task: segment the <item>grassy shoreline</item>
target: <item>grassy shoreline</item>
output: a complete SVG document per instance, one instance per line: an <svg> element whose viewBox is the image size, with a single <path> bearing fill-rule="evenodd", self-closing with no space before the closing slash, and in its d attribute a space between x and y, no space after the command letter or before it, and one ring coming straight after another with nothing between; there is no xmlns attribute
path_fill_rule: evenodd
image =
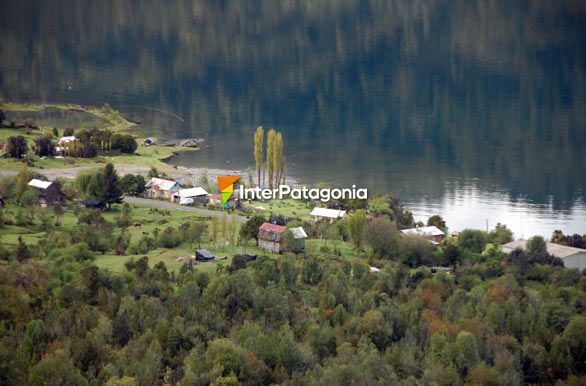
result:
<svg viewBox="0 0 586 386"><path fill-rule="evenodd" d="M33 167L40 170L98 166L106 162L111 162L116 165L130 168L139 166L142 170L154 167L164 172L172 172L173 168L166 161L178 153L186 151L196 151L200 148L174 147L153 145L149 146L139 146L135 154L124 154L113 156L100 156L93 158L78 158L74 157L58 158L36 158ZM28 103L0 102L0 108L7 112L40 112L46 109L56 109L64 111L81 112L92 115L104 121L105 125L97 128L110 130L114 132L133 132L129 130L138 124L127 119L118 111L107 105L101 107L93 106L84 106L76 104L56 103ZM40 126L40 130L30 131L22 129L0 128L0 140L6 140L9 136L23 135L30 144L37 136L50 133L52 128ZM0 170L13 171L21 169L23 165L23 161L7 158L0 158ZM146 137L136 136L139 145Z"/></svg>

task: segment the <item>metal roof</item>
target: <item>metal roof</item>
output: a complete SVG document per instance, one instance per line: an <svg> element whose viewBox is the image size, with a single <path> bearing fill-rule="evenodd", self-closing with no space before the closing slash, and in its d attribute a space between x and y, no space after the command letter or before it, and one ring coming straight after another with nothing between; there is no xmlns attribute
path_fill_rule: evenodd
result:
<svg viewBox="0 0 586 386"><path fill-rule="evenodd" d="M583 249L556 244L557 243L546 242L546 247L549 254L562 259L566 257L582 253L586 254L586 249ZM527 240L520 239L508 243L503 245L503 249L507 250L512 251L517 248L525 249Z"/></svg>
<svg viewBox="0 0 586 386"><path fill-rule="evenodd" d="M162 190L170 190L174 188L178 183L175 181L158 178L151 178L144 187L150 188L153 187L157 187Z"/></svg>
<svg viewBox="0 0 586 386"><path fill-rule="evenodd" d="M426 226L428 227L423 227L413 228L400 231L404 234L409 235L417 235L426 237L433 236L443 236L446 234L445 233L435 226Z"/></svg>
<svg viewBox="0 0 586 386"><path fill-rule="evenodd" d="M266 222L259 227L259 231L260 230L277 233L283 233L286 229L286 227Z"/></svg>
<svg viewBox="0 0 586 386"><path fill-rule="evenodd" d="M316 207L311 211L310 215L319 217L332 218L334 219L344 217L346 213L346 211L344 210Z"/></svg>
<svg viewBox="0 0 586 386"><path fill-rule="evenodd" d="M205 195L206 197L208 194L208 192L204 190L204 189L200 187L195 187L197 188L180 189L177 193L174 193L179 196L181 198L185 198L201 196Z"/></svg>
<svg viewBox="0 0 586 386"><path fill-rule="evenodd" d="M46 189L53 183L49 181L44 181L36 179L31 179L33 180L29 181L28 185L31 186L42 189Z"/></svg>
<svg viewBox="0 0 586 386"><path fill-rule="evenodd" d="M294 238L296 239L300 239L307 238L308 236L302 227L297 227L293 228L289 228L292 233Z"/></svg>

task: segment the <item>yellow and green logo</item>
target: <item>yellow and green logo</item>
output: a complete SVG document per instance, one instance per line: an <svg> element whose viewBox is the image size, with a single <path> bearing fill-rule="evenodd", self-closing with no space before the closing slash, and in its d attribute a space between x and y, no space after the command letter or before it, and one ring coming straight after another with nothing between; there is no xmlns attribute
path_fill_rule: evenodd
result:
<svg viewBox="0 0 586 386"><path fill-rule="evenodd" d="M234 183L240 180L241 176L218 176L218 182L219 188L221 195L221 199L222 205L225 209L229 207L228 202L232 196L234 191Z"/></svg>

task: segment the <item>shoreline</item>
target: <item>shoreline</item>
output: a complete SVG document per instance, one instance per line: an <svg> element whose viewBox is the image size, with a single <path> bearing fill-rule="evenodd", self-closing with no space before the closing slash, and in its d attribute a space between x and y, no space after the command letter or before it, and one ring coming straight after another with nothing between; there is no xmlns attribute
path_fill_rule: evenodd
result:
<svg viewBox="0 0 586 386"><path fill-rule="evenodd" d="M217 168L195 167L189 167L177 165L172 165L168 164L169 167L173 168L172 177L178 180L184 179L183 180L190 183L195 186L201 185L200 184L201 177L207 174L209 180L214 183L217 179L218 176L237 175L241 176L241 181L248 183L248 172L237 168ZM286 183L293 188L297 187L301 187L304 185L299 180L292 178L287 178ZM253 174L254 180L256 176L256 169Z"/></svg>

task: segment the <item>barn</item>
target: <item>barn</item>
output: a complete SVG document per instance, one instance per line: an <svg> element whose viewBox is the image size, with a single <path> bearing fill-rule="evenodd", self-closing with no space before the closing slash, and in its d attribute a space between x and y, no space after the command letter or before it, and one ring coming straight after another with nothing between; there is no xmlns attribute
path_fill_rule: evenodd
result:
<svg viewBox="0 0 586 386"><path fill-rule="evenodd" d="M575 268L581 271L586 269L586 250L578 248L571 247L549 242L546 242L547 252L551 255L559 258L563 261L565 268ZM520 239L507 243L502 246L503 252L509 253L518 248L525 249L527 241L528 240Z"/></svg>

